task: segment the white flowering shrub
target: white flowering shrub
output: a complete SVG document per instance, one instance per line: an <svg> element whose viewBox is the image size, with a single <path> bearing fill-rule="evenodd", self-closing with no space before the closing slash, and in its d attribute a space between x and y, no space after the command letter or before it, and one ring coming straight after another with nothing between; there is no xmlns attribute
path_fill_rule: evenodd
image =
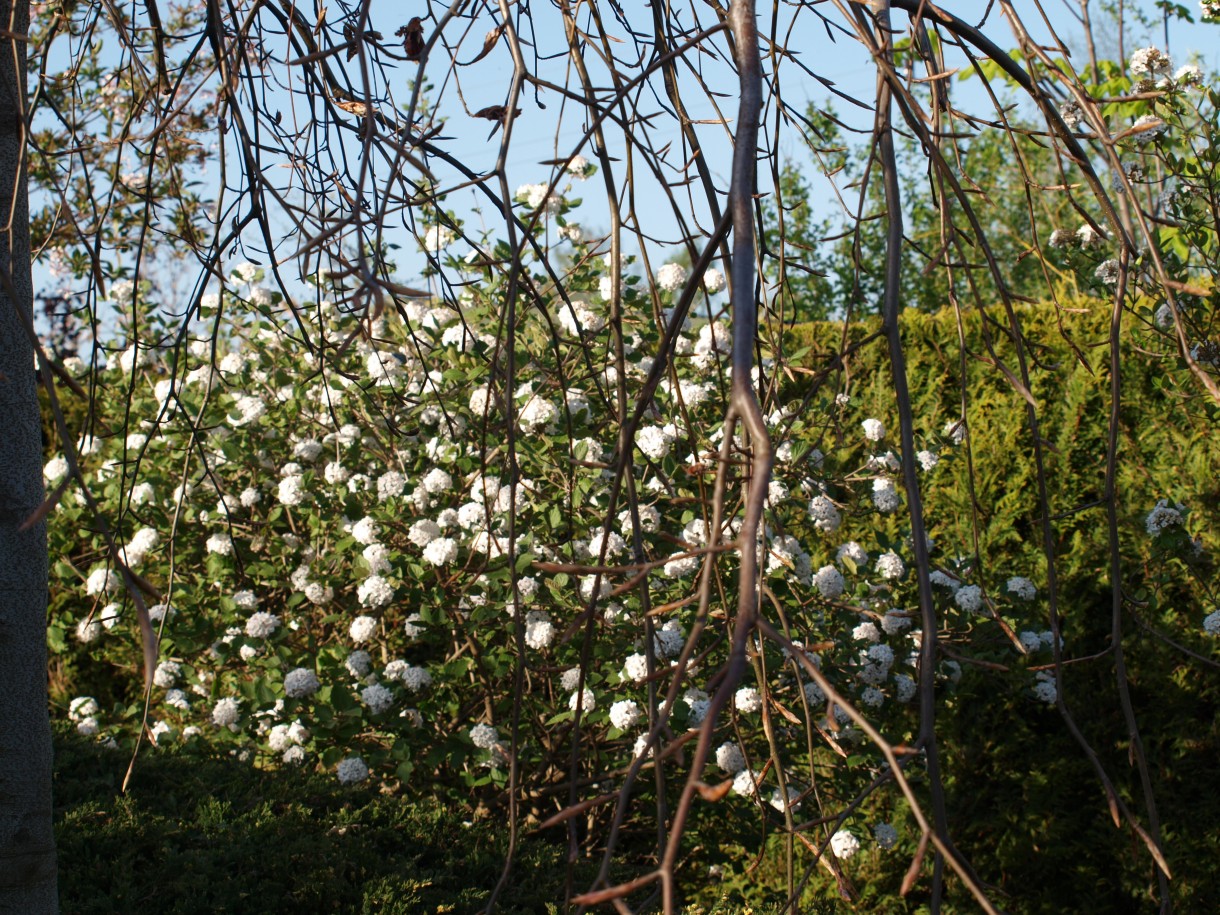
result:
<svg viewBox="0 0 1220 915"><path fill-rule="evenodd" d="M79 480L62 448L47 455L44 480L64 488L49 520L55 558L50 641L63 715L80 734L128 744L146 732L156 746L215 747L260 765L325 771L343 791L368 784L499 803L552 790L560 778L634 786L641 796L679 785L688 768L692 731L707 725L703 750L720 784L700 787L732 812L782 822L817 804L836 868L921 843L880 747L902 747L905 778L928 776L921 698L936 707L946 744L970 749L976 714L1045 727L1081 693L1064 659L1086 661L1116 649L1097 643L1096 620L1112 610L1096 593L1112 566L1099 559L1097 506L1114 507L1121 612L1135 608L1150 631L1210 651L1220 628L1208 572L1212 512L1197 482L1215 478L1198 427L1167 440L1191 471L1146 470L1141 430L1123 427L1133 459L1116 470L1113 498L1099 491L1107 440L1093 420L1107 411L1098 367L1076 341L1045 359L1056 333L1036 334L1033 381L1016 383L1033 329L1065 326L1105 343L1106 302L1122 291L1135 345L1164 361L1150 403L1177 405L1189 371L1205 385L1220 372L1215 338L1215 182L1202 174L1207 156L1189 152L1191 126L1214 123L1216 98L1160 53L1139 52L1094 106L1088 98L1047 106L1047 116L1080 133L1112 122L1115 147L1125 157L1116 186L1151 206L1165 263L1123 249L1112 226L1081 208L1082 221L1047 234L1045 260L1063 275L1054 293L1092 295L1076 318L1022 308L1010 331L994 313L902 316L915 409L900 411L890 389L892 365L869 347L860 322L811 329L764 326L750 377L776 450L760 531L745 530L743 492L755 442L722 422L730 405L725 265L686 267L688 251L619 255L577 223L572 184L597 168L574 161L560 173L517 187L512 232L474 229L438 199L420 207L429 295L380 286L375 307L349 276L313 275L311 287L273 289L266 269L247 261L227 270L184 325L167 318L170 294L120 277L109 300L128 309L100 364L64 366L73 379L124 397L98 398L87 416L73 416ZM742 678L729 678L739 554L725 545L758 537L760 613L785 635L781 641L751 637ZM147 717L140 699L140 617L157 633ZM379 274L395 275L386 250L365 252ZM1034 440L1023 405L1051 416ZM670 787L638 779L642 767L661 767Z"/></svg>
<svg viewBox="0 0 1220 915"><path fill-rule="evenodd" d="M149 721L159 743L201 740L251 753L266 766L320 767L345 787L370 780L409 783L420 770L436 788L503 790L514 758L529 783L565 759L579 714L581 741L596 747L599 768L622 769L654 755L706 719L728 652L724 616L700 623L695 594L712 533L705 487L712 482L728 378L718 355L695 355L708 324L691 322L652 404L663 423L641 426L628 466L639 501L610 503L621 467L613 395L620 380L632 394L644 384L663 330L629 309L624 319L625 379L608 363L590 377L588 357L611 346L611 328L591 319L554 337L548 306L527 314L519 330L519 373L511 390L496 382L499 280L488 272L457 303L416 302L378 321L372 338L324 361L300 352L283 323L286 305L275 297L265 316L229 339L154 350L136 370L131 412L140 437L96 435L82 467L91 492L122 522L118 537L161 634ZM764 402L779 449L763 541L766 592L781 603L790 635L840 694L891 735L915 735L922 626L902 481L902 453L872 454L886 422L849 398L821 398L809 409L804 385L768 385ZM764 680L750 673L731 695L715 731L712 760L733 783L732 803L796 811L809 788L808 767L868 752L865 736L787 651L767 646ZM58 612L51 646L81 669L118 664L133 672L71 713L80 732L129 740L140 711L123 698L137 688L138 616L81 499L70 490L52 517L53 548L74 559L57 567ZM933 591L943 639L975 639L1011 664L1031 716L1059 698L1042 586L1032 569L984 568L933 543ZM912 459L932 505L941 482L955 490L966 469L964 423L931 414ZM810 752L792 729L783 757L785 796L771 770L763 707L773 719L825 736ZM1154 537L1187 536L1188 509L1162 499L1130 523ZM352 319L322 304L307 319L311 340L343 340ZM584 256L567 280L575 295L595 289L606 276L602 259ZM935 672L939 691L957 690L963 667L945 658ZM853 832L839 830L833 851L844 862L861 847ZM857 791L866 772L849 765L840 769L837 791ZM644 283L628 260L622 277L629 304ZM876 826L879 848L901 843L888 822ZM732 555L720 559L716 580L732 581ZM510 422L518 439L512 464L504 448ZM137 488L149 493L136 510L121 511ZM737 516L726 518L719 541L736 537ZM511 687L517 667L529 672L520 696ZM531 726L512 733L516 703ZM169 552L175 520L197 534L176 537ZM474 277L477 271L452 258L449 268ZM636 567L651 568L643 583L630 584Z"/></svg>
<svg viewBox="0 0 1220 915"><path fill-rule="evenodd" d="M638 738L668 713L660 745L703 720L725 648L710 638L724 623L703 630L699 664L677 667L699 615L691 601L712 533L702 492L712 481L728 378L719 350L697 348L710 324L690 321L651 406L666 422L641 426L631 455L616 454L615 388L622 383L633 397L651 369L663 331L642 310L643 280L629 258L623 264L625 378L609 362L589 376L588 359L613 344L596 291L607 277L605 261L576 240L577 265L565 279L568 296L585 296L574 325L552 322L567 306L558 295L526 315L518 331L519 372L510 390L496 383L501 277L448 256L446 268L476 280L456 303L414 301L377 321L372 337L337 355L325 349L350 333L352 318L325 304L299 310L322 357L300 352L278 293L262 306L250 300L249 268L239 265L225 291L262 316L230 338L189 340L179 348L141 347L142 362L106 368L106 379L134 375L132 437L97 435L82 468L92 494L123 523L117 535L146 603L173 606L158 615L159 659L150 714L172 740L189 735L250 750L270 764L314 764L352 783L363 778L407 780L416 766L455 784L504 784L514 703L510 673L518 663L532 672L521 700L528 716L562 736L581 718L582 736L624 767L636 756ZM776 387L765 402L783 458L776 466L764 541L768 588L791 606L793 633L844 693L886 719L908 720L920 626L873 626L914 603L909 546L892 539L900 457L868 455L884 420L857 416L837 399L802 412L802 387ZM99 534L81 536L90 514L73 490L53 516L54 549L80 559L58 570L64 616L52 647L87 664L130 663L137 649L137 614ZM772 699L825 728L825 707L802 701L811 683L792 658L776 658L773 678L741 684L732 703L750 761L768 754L757 714ZM112 736L123 737L133 714L117 689L94 719ZM533 773L553 762L547 741L522 733L511 751ZM639 497L609 505L625 457ZM670 264L658 287L665 302L676 302L685 275ZM951 461L954 442L925 429L927 447ZM635 563L654 563L643 587L623 587ZM503 450L509 422L518 437L513 465ZM121 512L135 490L148 493L136 511ZM733 539L740 519L728 518L718 540ZM303 737L285 746L281 729L296 725ZM175 523L197 535L171 540ZM722 560L717 576L733 575L732 560ZM48 479L66 471L52 459ZM853 636L864 623L875 635Z"/></svg>

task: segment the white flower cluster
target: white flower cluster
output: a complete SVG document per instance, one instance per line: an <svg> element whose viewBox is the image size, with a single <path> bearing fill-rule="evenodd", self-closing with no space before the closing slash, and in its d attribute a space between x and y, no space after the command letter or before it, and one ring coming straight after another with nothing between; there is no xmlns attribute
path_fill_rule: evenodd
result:
<svg viewBox="0 0 1220 915"><path fill-rule="evenodd" d="M1112 258L1103 261L1098 266L1094 272L1095 278L1104 285L1113 286L1117 284L1121 273L1121 269L1118 260Z"/></svg>
<svg viewBox="0 0 1220 915"><path fill-rule="evenodd" d="M734 742L728 742L717 748L715 756L717 766L725 773L729 775L735 775L746 767L746 759L739 745Z"/></svg>
<svg viewBox="0 0 1220 915"><path fill-rule="evenodd" d="M860 544L855 541L849 541L839 546L836 555L836 560L849 568L853 567L857 571L864 569L868 565L870 557Z"/></svg>
<svg viewBox="0 0 1220 915"><path fill-rule="evenodd" d="M497 746L500 740L496 727L487 724L481 723L473 726L469 731L469 735L473 744L478 748L486 750L491 750Z"/></svg>
<svg viewBox="0 0 1220 915"><path fill-rule="evenodd" d="M155 686L165 689L169 689L175 686L182 672L181 664L172 660L167 660L159 663L154 673L153 681Z"/></svg>
<svg viewBox="0 0 1220 915"><path fill-rule="evenodd" d="M887 477L878 477L873 482L873 490L872 497L874 505L880 513L889 513L895 511L901 506L901 498L892 480Z"/></svg>
<svg viewBox="0 0 1220 915"><path fill-rule="evenodd" d="M659 462L669 454L675 436L669 431L668 427L646 426L638 430L636 437L636 445L643 454L654 462Z"/></svg>
<svg viewBox="0 0 1220 915"><path fill-rule="evenodd" d="M1171 67L1170 57L1154 47L1137 49L1132 56L1129 69L1134 76L1153 78L1167 75Z"/></svg>
<svg viewBox="0 0 1220 915"><path fill-rule="evenodd" d="M606 323L606 318L583 300L575 299L568 303L561 303L558 309L558 317L560 324L569 335L576 337L583 333L594 334L603 329Z"/></svg>
<svg viewBox="0 0 1220 915"><path fill-rule="evenodd" d="M373 638L376 633L378 625L378 621L374 618L369 616L358 616L351 624L349 628L349 634L353 642L357 644L361 644L368 641Z"/></svg>
<svg viewBox="0 0 1220 915"><path fill-rule="evenodd" d="M259 639L270 637L279 628L280 620L278 616L274 614L260 611L248 618L246 625L246 633L249 637Z"/></svg>
<svg viewBox="0 0 1220 915"><path fill-rule="evenodd" d="M632 700L621 700L612 704L609 711L609 718L613 727L623 731L630 729L640 720L642 713L637 703Z"/></svg>
<svg viewBox="0 0 1220 915"><path fill-rule="evenodd" d="M878 557L875 566L882 578L894 580L902 578L905 573L905 566L901 558L891 550L884 553Z"/></svg>
<svg viewBox="0 0 1220 915"><path fill-rule="evenodd" d="M806 583L810 582L812 571L812 563L810 555L805 552L796 538L789 535L783 535L773 539L769 547L767 558L767 573L781 572L793 574L797 580Z"/></svg>
<svg viewBox="0 0 1220 915"><path fill-rule="evenodd" d="M563 202L562 197L549 188L548 184L526 184L518 187L516 191L516 199L523 201L530 210L536 210L543 206L547 215L552 215L558 212Z"/></svg>
<svg viewBox="0 0 1220 915"><path fill-rule="evenodd" d="M361 699L364 705L369 709L370 713L375 715L383 713L393 705L394 696L391 690L380 684L370 684L361 690Z"/></svg>
<svg viewBox="0 0 1220 915"><path fill-rule="evenodd" d="M819 494L812 499L809 504L809 512L815 528L825 533L833 533L840 527L842 518L839 511L835 504L825 494Z"/></svg>
<svg viewBox="0 0 1220 915"><path fill-rule="evenodd" d="M212 713L212 721L216 726L228 728L234 731L238 730L238 721L240 717L240 699L233 697L224 697L215 703Z"/></svg>
<svg viewBox="0 0 1220 915"><path fill-rule="evenodd" d="M285 675L283 683L285 694L290 698L306 698L314 694L320 687L320 682L316 674L313 670L304 667L294 669Z"/></svg>
<svg viewBox="0 0 1220 915"><path fill-rule="evenodd" d="M837 858L845 860L850 858L856 854L860 847L859 841L851 832L844 830L839 830L832 835L830 845L831 850Z"/></svg>
<svg viewBox="0 0 1220 915"><path fill-rule="evenodd" d="M1151 536L1156 536L1162 533L1170 527L1180 526L1184 523L1182 514L1185 510L1185 506L1180 503L1171 506L1167 499L1160 499L1145 518L1145 525L1147 533Z"/></svg>
<svg viewBox="0 0 1220 915"><path fill-rule="evenodd" d="M813 578L813 583L822 597L828 600L832 600L842 595L845 589L846 584L842 575L834 565L827 565L818 569Z"/></svg>
<svg viewBox="0 0 1220 915"><path fill-rule="evenodd" d="M1053 704L1057 701L1058 695L1057 681L1053 673L1046 671L1039 671L1036 675L1033 691L1036 698L1048 704Z"/></svg>
<svg viewBox="0 0 1220 915"><path fill-rule="evenodd" d="M743 687L738 689L734 697L734 704L738 712L744 714L754 714L762 709L762 696L755 687Z"/></svg>
<svg viewBox="0 0 1220 915"><path fill-rule="evenodd" d="M336 770L336 775L340 785L351 785L365 780L369 775L369 769L361 757L357 756L349 756L338 763Z"/></svg>
<svg viewBox="0 0 1220 915"><path fill-rule="evenodd" d="M1035 585L1029 579L1022 576L1015 576L1009 578L1006 584L1006 588L1009 593L1018 598L1025 601L1031 601L1036 597L1037 591Z"/></svg>
<svg viewBox="0 0 1220 915"><path fill-rule="evenodd" d="M99 567L91 571L86 581L86 595L93 596L110 593L118 590L123 585L117 573L104 567Z"/></svg>
<svg viewBox="0 0 1220 915"><path fill-rule="evenodd" d="M897 843L899 836L896 828L889 823L882 822L874 826L874 837L879 847L885 850L892 849Z"/></svg>
<svg viewBox="0 0 1220 915"><path fill-rule="evenodd" d="M357 595L362 607L377 608L388 605L393 599L395 590L392 584L380 575L372 574L357 586Z"/></svg>
<svg viewBox="0 0 1220 915"><path fill-rule="evenodd" d="M684 286L688 277L688 270L678 263L667 263L658 270L656 275L657 285L665 292L676 292Z"/></svg>
<svg viewBox="0 0 1220 915"><path fill-rule="evenodd" d="M958 588L954 596L956 604L963 610L969 613L979 613L983 607L983 596L981 587L974 585L967 585Z"/></svg>

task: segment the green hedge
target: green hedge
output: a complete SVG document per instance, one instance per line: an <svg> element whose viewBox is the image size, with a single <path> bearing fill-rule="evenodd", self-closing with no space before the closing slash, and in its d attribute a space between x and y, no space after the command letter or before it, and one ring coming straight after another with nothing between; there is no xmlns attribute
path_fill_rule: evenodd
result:
<svg viewBox="0 0 1220 915"><path fill-rule="evenodd" d="M1216 605L1220 451L1215 408L1145 310L1123 316L1117 497L1124 594L1123 643L1133 705L1149 761L1179 911L1205 911L1219 898L1220 802L1208 788L1218 754L1216 669L1167 644L1140 623L1214 662L1220 658L1201 621ZM1029 670L993 624L983 624L953 648L973 658L1005 665L1007 673L966 665L960 685L939 704L939 729L954 837L1003 907L1016 913L1150 911L1157 889L1148 854L1128 828L1115 829L1096 773L1054 708L1029 700ZM1030 381L1045 444L1045 480L1052 517L1066 658L1101 657L1068 666L1060 687L1078 724L1141 825L1149 822L1115 683L1107 521L1103 498L1110 403L1109 310L1103 303L1073 302L1070 309L1021 305L1014 311L1030 347ZM995 355L1015 373L1018 365L1007 316L999 307L963 314L964 362L955 312L905 313L901 325L919 448L936 437L966 404L973 474L963 449L948 450L924 491L935 562L973 554L975 536L983 581L994 591L1011 575L1028 575L1040 593L1027 618L1008 619L1015 630L1049 628L1037 476L1025 401L994 366L983 336L987 329ZM843 338L842 324L809 324L785 332L783 346L814 373L829 369L827 397L846 386L864 410L897 429L885 340L874 340L836 369ZM920 911L922 900L912 898L905 907L892 896L910 859L910 854L884 857L861 881L862 910ZM1202 540L1199 556L1183 534L1149 538L1143 519L1160 497L1188 506L1187 529ZM876 321L851 325L847 339L856 343L880 328ZM973 911L960 887L950 895Z"/></svg>

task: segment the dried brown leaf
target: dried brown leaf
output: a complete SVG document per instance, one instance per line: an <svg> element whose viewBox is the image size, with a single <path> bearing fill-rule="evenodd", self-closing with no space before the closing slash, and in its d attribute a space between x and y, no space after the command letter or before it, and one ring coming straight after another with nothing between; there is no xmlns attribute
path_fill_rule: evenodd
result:
<svg viewBox="0 0 1220 915"><path fill-rule="evenodd" d="M469 66L481 60L487 56L499 41L505 30L504 23L500 25L488 32L485 37L483 46L480 52L471 60L461 65L465 66Z"/></svg>
<svg viewBox="0 0 1220 915"><path fill-rule="evenodd" d="M420 17L413 17L406 25L399 28L395 34L403 40L404 49L407 59L411 61L419 61L425 47L423 24Z"/></svg>
<svg viewBox="0 0 1220 915"><path fill-rule="evenodd" d="M360 117L364 117L368 115L370 110L369 106L362 102L351 100L341 100L335 99L336 106L342 110Z"/></svg>

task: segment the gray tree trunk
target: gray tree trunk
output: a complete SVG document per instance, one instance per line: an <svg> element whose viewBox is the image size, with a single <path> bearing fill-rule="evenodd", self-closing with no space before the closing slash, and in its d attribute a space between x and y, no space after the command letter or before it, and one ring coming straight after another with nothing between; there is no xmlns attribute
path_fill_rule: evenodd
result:
<svg viewBox="0 0 1220 915"><path fill-rule="evenodd" d="M48 561L44 523L22 534L17 528L43 501L40 413L36 392L33 347L26 329L32 318L32 286L23 120L26 105L25 42L0 36L0 913L40 914L57 912L56 868L51 809L51 737L47 703L46 628ZM28 32L29 0L0 0L0 28L22 37Z"/></svg>

